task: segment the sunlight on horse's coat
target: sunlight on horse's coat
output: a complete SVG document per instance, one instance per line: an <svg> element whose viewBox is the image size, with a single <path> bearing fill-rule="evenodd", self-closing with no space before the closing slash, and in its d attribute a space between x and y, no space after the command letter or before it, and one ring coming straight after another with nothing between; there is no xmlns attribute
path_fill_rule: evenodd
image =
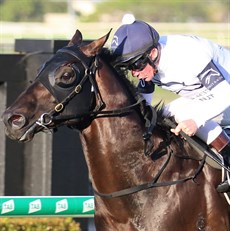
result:
<svg viewBox="0 0 230 231"><path fill-rule="evenodd" d="M61 49L45 64L35 80L16 100L3 114L3 118L7 133L10 138L23 142L30 141L36 133L65 125L80 131L82 145L90 176L95 194L95 223L98 231L194 231L198 230L207 231L229 231L229 207L223 196L216 191L216 187L221 180L221 172L202 162L199 153L184 140L170 133L170 127L163 123L164 118L159 107L150 110L132 84L126 78L125 74L112 68L112 58L107 49L102 49L110 33L88 44L82 44L82 34L77 30L67 47ZM156 123L152 134L148 140L151 147L150 157L144 154L146 142L143 138L143 134L146 130L146 114L151 111ZM54 73L52 77L52 85L48 77L50 73ZM94 92L91 91L93 85Z"/></svg>

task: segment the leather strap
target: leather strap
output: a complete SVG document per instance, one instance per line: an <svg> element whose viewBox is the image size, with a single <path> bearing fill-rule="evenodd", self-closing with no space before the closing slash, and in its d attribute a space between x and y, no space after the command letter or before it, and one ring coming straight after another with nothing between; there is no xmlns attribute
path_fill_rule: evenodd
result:
<svg viewBox="0 0 230 231"><path fill-rule="evenodd" d="M216 149L218 153L219 152L224 148L224 147L230 143L230 140L228 136L225 132L226 131L222 131L218 137L213 141L210 144L210 146Z"/></svg>

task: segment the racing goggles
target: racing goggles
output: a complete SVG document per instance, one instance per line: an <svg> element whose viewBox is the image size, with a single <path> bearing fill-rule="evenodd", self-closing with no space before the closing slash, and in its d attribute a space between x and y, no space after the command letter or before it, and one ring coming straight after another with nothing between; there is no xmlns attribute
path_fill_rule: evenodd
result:
<svg viewBox="0 0 230 231"><path fill-rule="evenodd" d="M134 71L141 71L146 67L149 62L149 56L150 55L146 54L142 56L137 60L135 62L128 65L128 69Z"/></svg>

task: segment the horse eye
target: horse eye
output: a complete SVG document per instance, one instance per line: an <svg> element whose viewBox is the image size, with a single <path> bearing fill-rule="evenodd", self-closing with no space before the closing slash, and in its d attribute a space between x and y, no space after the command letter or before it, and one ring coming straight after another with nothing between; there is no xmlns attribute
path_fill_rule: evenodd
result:
<svg viewBox="0 0 230 231"><path fill-rule="evenodd" d="M68 66L64 68L62 69L64 70L61 70L56 79L56 81L55 79L57 85L61 87L68 87L72 86L75 82L76 78L76 74L73 68Z"/></svg>
<svg viewBox="0 0 230 231"><path fill-rule="evenodd" d="M67 82L71 79L70 78L74 77L74 71L73 70L70 72L65 72L61 77L62 80Z"/></svg>

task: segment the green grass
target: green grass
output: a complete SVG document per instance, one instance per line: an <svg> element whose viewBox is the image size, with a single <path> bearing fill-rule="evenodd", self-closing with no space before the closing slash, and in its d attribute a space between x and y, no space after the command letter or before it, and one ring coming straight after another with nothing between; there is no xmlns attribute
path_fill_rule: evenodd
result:
<svg viewBox="0 0 230 231"><path fill-rule="evenodd" d="M121 24L117 22L112 23L100 22L88 23L76 22L74 25L70 24L66 25L66 22L60 22L60 21L54 24L36 23L22 23L0 22L0 53L5 53L1 44L8 43L14 44L14 39L32 38L41 39L70 39L74 33L77 28L82 32L84 39L95 39L101 37L107 33L111 28L113 29L109 38L107 45L109 45L115 31ZM161 35L166 34L191 34L205 37L225 46L230 48L230 23L150 23L151 25L156 28Z"/></svg>
<svg viewBox="0 0 230 231"><path fill-rule="evenodd" d="M153 105L154 105L160 102L161 100L162 102L162 103L166 104L179 97L175 94L169 91L163 89L159 87L156 87L155 90L153 99L152 104Z"/></svg>

